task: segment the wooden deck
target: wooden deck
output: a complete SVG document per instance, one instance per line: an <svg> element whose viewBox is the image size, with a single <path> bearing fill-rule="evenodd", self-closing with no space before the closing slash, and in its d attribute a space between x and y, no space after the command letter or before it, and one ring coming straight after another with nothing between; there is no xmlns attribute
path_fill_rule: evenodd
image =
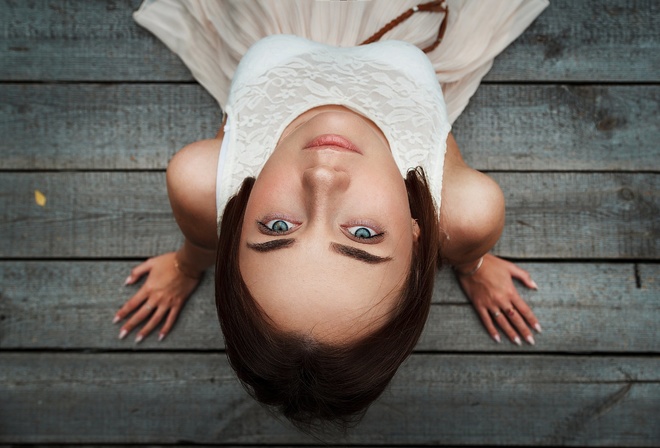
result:
<svg viewBox="0 0 660 448"><path fill-rule="evenodd" d="M492 343L449 272L439 272L430 321L415 353L357 429L326 441L338 445L541 445L660 446L660 269L659 260L660 188L660 2L623 0L589 1L554 0L540 18L501 56L455 127L455 135L470 165L489 173L502 185L508 204L506 232L494 251L529 269L540 287L538 292L522 291L545 328L535 347ZM111 317L136 288L121 286L130 268L144 258L176 248L181 240L167 201L163 173L170 157L186 143L215 134L221 111L181 64L159 41L135 24L130 16L139 1L1 0L0 5L0 349L0 444L163 445L191 444L258 445L320 444L269 415L240 388L226 361L214 307L210 274L184 310L173 333L160 344L153 335L136 347L131 337L119 342ZM35 204L35 189L48 199L44 207Z"/></svg>

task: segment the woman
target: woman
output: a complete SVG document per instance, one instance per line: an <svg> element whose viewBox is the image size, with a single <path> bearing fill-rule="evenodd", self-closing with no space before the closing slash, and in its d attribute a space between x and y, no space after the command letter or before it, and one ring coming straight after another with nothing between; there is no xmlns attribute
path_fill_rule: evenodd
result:
<svg viewBox="0 0 660 448"><path fill-rule="evenodd" d="M168 191L174 215L186 239L179 251L155 257L136 267L126 281L129 285L148 273L146 282L115 316L115 323L136 311L121 329L120 339L151 315L136 337L138 343L166 318L158 339L168 334L180 310L206 268L216 261L216 301L229 361L250 393L262 403L274 406L295 423L305 425L320 420L348 423L361 415L382 392L417 341L429 311L435 268L442 261L451 264L492 339L500 343L497 324L515 344L534 343L531 328L542 331L537 319L515 290L513 277L533 289L537 288L527 272L488 253L503 232L504 203L501 191L491 179L466 165L450 132L450 122L460 111L492 60L486 50L444 90L461 92L449 113L431 60L408 42L385 41L363 46L339 48L288 35L263 38L242 53L225 105L226 121L216 138L189 144L171 160L167 175ZM218 37L239 22L248 28L260 22L259 32L269 33L265 17L274 17L283 7L260 1L212 12L206 3L187 5L190 21L184 42L201 29L209 43L241 41L239 29L229 40ZM181 54L201 82L223 102L223 89L202 66L210 60L209 45L192 45L187 52L166 32L160 35ZM336 14L358 21L376 16L376 5L291 3L301 17L318 17L318 10L302 11L306 8L339 8ZM451 54L449 38L466 19L476 20L468 4L455 2L445 23L437 18L433 26L448 37L437 49ZM169 0L147 15L152 4L144 5L136 17L154 30L182 12L179 3ZM511 16L527 22L546 5L536 2L533 15L527 2L516 14L499 14L502 26L511 26ZM443 6L434 2L407 10L404 18ZM212 21L233 16L233 23L206 29ZM424 29L418 20L413 29Z"/></svg>

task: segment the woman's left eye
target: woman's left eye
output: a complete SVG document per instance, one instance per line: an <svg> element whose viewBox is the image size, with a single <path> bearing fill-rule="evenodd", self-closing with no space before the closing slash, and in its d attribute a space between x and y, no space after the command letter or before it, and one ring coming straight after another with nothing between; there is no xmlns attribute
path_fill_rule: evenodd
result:
<svg viewBox="0 0 660 448"><path fill-rule="evenodd" d="M382 233L380 234L375 231L374 230L364 226L353 226L347 228L347 231L356 238L361 239L370 239L382 235Z"/></svg>
<svg viewBox="0 0 660 448"><path fill-rule="evenodd" d="M265 233L277 235L278 234L284 234L288 232L294 228L296 224L290 222L282 219L273 219L266 222L258 222L261 227Z"/></svg>

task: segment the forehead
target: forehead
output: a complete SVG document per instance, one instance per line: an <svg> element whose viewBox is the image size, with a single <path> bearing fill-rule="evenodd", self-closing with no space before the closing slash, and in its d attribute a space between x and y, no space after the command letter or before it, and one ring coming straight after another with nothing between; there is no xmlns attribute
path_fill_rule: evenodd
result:
<svg viewBox="0 0 660 448"><path fill-rule="evenodd" d="M410 250L395 254L391 262L374 265L367 265L359 261L347 258L319 245L315 246L300 244L270 253L257 253L247 248L242 244L239 253L239 263L242 277L254 299L276 325L283 330L309 334L321 340L329 341L354 337L378 324L395 307L408 272L410 261Z"/></svg>

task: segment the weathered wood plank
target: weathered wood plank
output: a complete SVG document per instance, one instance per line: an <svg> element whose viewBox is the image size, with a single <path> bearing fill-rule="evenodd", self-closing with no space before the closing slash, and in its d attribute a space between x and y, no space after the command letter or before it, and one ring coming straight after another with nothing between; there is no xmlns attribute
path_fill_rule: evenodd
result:
<svg viewBox="0 0 660 448"><path fill-rule="evenodd" d="M620 81L627 82L646 81L657 82L660 76L660 5L653 0L641 1L589 1L551 0L550 4L529 29L524 33L496 59L493 68L486 79L493 81L515 80L522 81L537 79L561 81Z"/></svg>
<svg viewBox="0 0 660 448"><path fill-rule="evenodd" d="M192 76L184 64L157 39L132 20L132 12L140 6L141 0L101 0L91 1L57 0L32 2L4 0L0 3L0 27L3 31L0 58L4 63L0 66L0 80L71 81L192 81Z"/></svg>
<svg viewBox="0 0 660 448"><path fill-rule="evenodd" d="M437 274L432 312L417 350L452 352L486 351L565 352L641 352L658 353L660 349L660 303L656 300L660 294L660 265L642 265L642 288L637 288L633 264L521 263L541 286L538 292L520 290L544 326L544 333L536 336L537 346L521 349L509 343L495 344L488 337L448 268ZM214 305L213 276L210 271L184 309L173 332L165 341L158 343L154 333L137 347L133 342L135 333L123 341L117 339L118 327L110 324L115 312L138 288L120 286L134 262L81 262L0 262L0 349L91 349L114 350L136 349L189 350L211 350L224 348Z"/></svg>
<svg viewBox="0 0 660 448"><path fill-rule="evenodd" d="M0 4L0 27L3 31L0 52L0 80L27 80L188 81L192 79L187 69L163 44L132 20L131 14L140 4L139 0L79 2L68 0L41 2L22 2L3 0ZM652 0L627 1L617 0L578 2L567 0L554 0L529 29L497 59L487 80L562 81L657 81L660 71L660 30L658 3Z"/></svg>
<svg viewBox="0 0 660 448"><path fill-rule="evenodd" d="M657 259L658 253L660 198L658 183L660 176L656 175L557 173L493 173L492 177L498 182L504 192L507 206L506 217L507 222L503 236L495 247L495 252L503 256L520 257L575 258L634 258Z"/></svg>
<svg viewBox="0 0 660 448"><path fill-rule="evenodd" d="M32 170L37 169L165 169L171 156L186 144L215 136L221 122L221 112L214 100L198 85L157 84L153 85L28 85L11 85L0 85L0 134L7 136L0 144L3 159L0 163L2 169Z"/></svg>
<svg viewBox="0 0 660 448"><path fill-rule="evenodd" d="M82 84L74 85L10 84L0 86L0 135L10 136L0 141L0 151L3 155L0 165L3 170L66 169L165 169L170 157L185 144L215 135L220 122L220 111L212 98L198 85L112 85ZM660 127L656 118L659 112L660 88L655 86L487 85L480 87L469 106L454 126L454 132L468 164L480 170L587 171L611 171L660 170Z"/></svg>
<svg viewBox="0 0 660 448"><path fill-rule="evenodd" d="M1 254L6 257L107 257L138 256L145 250L145 257L178 248L182 238L172 215L167 197L164 173L102 173L0 173L0 214ZM35 189L44 193L47 199L45 207L36 206L33 195Z"/></svg>
<svg viewBox="0 0 660 448"><path fill-rule="evenodd" d="M613 357L414 355L403 367L382 399L372 406L363 423L344 437L329 438L330 443L389 444L432 443L436 444L621 445L653 446L660 442L660 427L655 423L660 409L660 362L659 358ZM0 439L4 443L178 443L266 443L271 444L310 443L314 441L272 417L243 391L237 383L222 354L142 354L139 358L130 354L4 353L0 355L0 389L3 399L0 415L3 430Z"/></svg>
<svg viewBox="0 0 660 448"><path fill-rule="evenodd" d="M660 90L655 86L579 86L557 85L553 86L531 85L482 85L452 128L466 161L471 166L479 170L548 171L648 171L660 169L660 128L657 117L660 112Z"/></svg>
<svg viewBox="0 0 660 448"><path fill-rule="evenodd" d="M0 173L0 257L44 257L51 258L74 257L98 257L105 258L146 257L177 248L181 238L170 211L163 173L87 172L83 173ZM492 173L505 193L507 204L507 224L502 238L494 250L502 256L529 258L566 258L657 259L660 198L657 174L599 173ZM34 189L44 192L48 201L44 208L35 204Z"/></svg>

